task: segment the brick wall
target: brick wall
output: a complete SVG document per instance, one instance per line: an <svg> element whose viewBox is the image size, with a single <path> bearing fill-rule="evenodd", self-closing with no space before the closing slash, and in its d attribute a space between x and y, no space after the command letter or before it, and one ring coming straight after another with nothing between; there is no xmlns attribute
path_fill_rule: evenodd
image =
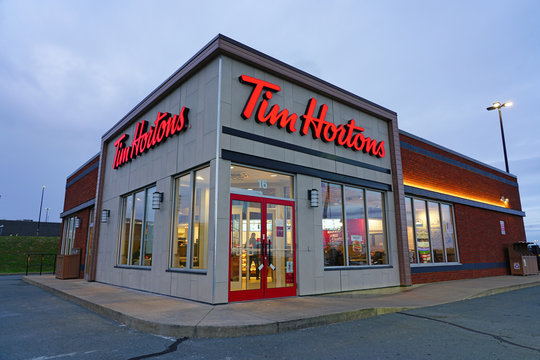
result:
<svg viewBox="0 0 540 360"><path fill-rule="evenodd" d="M525 240L523 217L466 205L454 204L455 223L460 261L464 270L457 270L451 266L452 271L445 271L444 267L437 268L440 271L417 273L412 274L413 283L422 283L508 274L506 247L511 243ZM497 204L502 195L509 198L509 208L521 211L521 205L518 187L490 177L411 150L402 148L402 157L404 182L445 194L475 199ZM400 133L401 141L443 156L518 184L515 178L418 140ZM505 222L506 235L501 235L500 220Z"/></svg>
<svg viewBox="0 0 540 360"><path fill-rule="evenodd" d="M79 277L82 278L84 277L84 271L86 258L87 244L87 240L90 221L90 210L94 207L89 207L65 217L65 222L62 224L67 225L67 220L73 216L75 216L81 219L81 224L79 228L75 229L75 233L74 242L73 248L79 248L81 256L80 260L81 268ZM63 240L63 232L62 234L62 240L60 243L59 253L61 253L62 246Z"/></svg>
<svg viewBox="0 0 540 360"><path fill-rule="evenodd" d="M66 180L66 191L64 205L64 211L71 209L78 205L95 198L96 194L98 171L97 163L99 163L99 156L98 156ZM82 178L76 179L85 172L94 166L94 169L84 175Z"/></svg>
<svg viewBox="0 0 540 360"><path fill-rule="evenodd" d="M416 274L412 275L413 284L417 284L434 282L456 280L474 278L493 276L509 275L509 270L505 267L504 268L500 268L487 269L469 270L451 271L439 272L435 272Z"/></svg>
<svg viewBox="0 0 540 360"><path fill-rule="evenodd" d="M64 212L65 212L95 198L96 194L98 172L99 156L97 156L72 175L66 179L66 188L64 204ZM81 224L79 228L75 230L74 244L72 248L79 248L81 255L80 263L81 265L80 278L84 277L84 271L86 256L88 231L90 220L90 210L94 207L87 207L65 217L63 222L59 253L60 253L64 239L64 228L67 224L68 219L75 216L81 219Z"/></svg>

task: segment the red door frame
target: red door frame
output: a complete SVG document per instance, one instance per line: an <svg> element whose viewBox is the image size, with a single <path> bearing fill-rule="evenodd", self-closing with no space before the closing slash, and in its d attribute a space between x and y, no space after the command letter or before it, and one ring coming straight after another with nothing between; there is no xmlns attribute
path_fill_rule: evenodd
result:
<svg viewBox="0 0 540 360"><path fill-rule="evenodd" d="M297 284L296 279L296 244L295 227L296 223L295 218L295 202L291 200L283 200L236 194L231 194L230 199L230 203L229 244L229 269L228 286L229 294L228 298L229 302L281 297L290 296L295 296ZM261 284L260 289L231 291L230 287L231 271L231 251L232 239L231 235L232 217L232 204L233 200L256 202L261 204L261 234L264 234L264 240L261 239L261 249L263 258L261 263L265 266L261 269L260 278ZM267 204L285 205L292 207L292 216L293 226L292 230L293 242L293 265L294 283L292 287L270 288L266 287L267 256L266 251L267 231L266 227L267 215Z"/></svg>

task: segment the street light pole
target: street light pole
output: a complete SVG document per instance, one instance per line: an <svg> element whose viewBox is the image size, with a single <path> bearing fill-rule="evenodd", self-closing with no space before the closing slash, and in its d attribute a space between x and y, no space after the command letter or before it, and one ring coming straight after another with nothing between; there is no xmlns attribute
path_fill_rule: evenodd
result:
<svg viewBox="0 0 540 360"><path fill-rule="evenodd" d="M43 185L42 190L41 199L39 215L38 222L37 231L36 236L39 236L40 225L42 209L43 199L44 195L45 185Z"/></svg>
<svg viewBox="0 0 540 360"><path fill-rule="evenodd" d="M506 172L509 173L509 168L507 156L507 152L506 148L504 132L502 118L501 108L499 106L498 111L502 138L502 140L504 155L505 162Z"/></svg>
<svg viewBox="0 0 540 360"><path fill-rule="evenodd" d="M46 209L46 215L45 222L48 222L48 214L50 209L48 206Z"/></svg>
<svg viewBox="0 0 540 360"><path fill-rule="evenodd" d="M498 110L502 139L503 149L505 162L506 172L509 173L509 170L507 154L505 139L503 125L501 108L504 107L509 107L513 105L513 103L511 102L506 102L501 104L500 102L494 102L492 106L488 107L487 110L490 111L496 109Z"/></svg>

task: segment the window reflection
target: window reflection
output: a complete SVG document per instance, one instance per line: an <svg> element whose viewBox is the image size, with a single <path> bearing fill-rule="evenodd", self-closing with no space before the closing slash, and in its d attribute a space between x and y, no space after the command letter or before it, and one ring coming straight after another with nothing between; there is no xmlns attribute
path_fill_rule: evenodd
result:
<svg viewBox="0 0 540 360"><path fill-rule="evenodd" d="M238 193L243 193L247 195L258 196L268 196L282 198L293 198L293 176L244 167L236 165L232 165L230 170L231 172L231 192Z"/></svg>
<svg viewBox="0 0 540 360"><path fill-rule="evenodd" d="M323 241L325 260L325 266L339 266L344 265L343 248L343 226L341 186L322 182L322 188L321 195L323 203L322 228L323 232Z"/></svg>
<svg viewBox="0 0 540 360"><path fill-rule="evenodd" d="M191 267L195 268L206 269L206 258L208 237L209 219L210 187L210 168L206 168L196 172L195 175L194 213L193 218L193 237L191 252Z"/></svg>
<svg viewBox="0 0 540 360"><path fill-rule="evenodd" d="M151 207L151 201L152 195L156 190L155 186L131 194L122 197L121 205L122 203L121 217L122 221L120 235L120 243L118 265L151 266L154 228L154 211Z"/></svg>
<svg viewBox="0 0 540 360"><path fill-rule="evenodd" d="M368 226L370 242L371 264L376 265L383 264L387 264L386 243L383 216L383 208L382 193L366 190L366 195L368 210Z"/></svg>
<svg viewBox="0 0 540 360"><path fill-rule="evenodd" d="M321 182L321 196L323 204L322 215L323 243L325 260L325 266L336 266L375 265L388 264L386 236L384 217L383 194L384 193L323 182ZM345 228L343 224L343 215L345 215ZM346 247L343 245L346 238Z"/></svg>
<svg viewBox="0 0 540 360"><path fill-rule="evenodd" d="M411 263L431 263L454 262L459 261L456 249L456 239L452 214L452 207L446 204L407 197L405 199L409 248L409 257ZM411 209L411 201L413 205Z"/></svg>
<svg viewBox="0 0 540 360"><path fill-rule="evenodd" d="M131 222L133 202L133 196L128 196L123 198L123 206L122 227L121 234L120 253L119 264L124 265L128 264L127 258L128 260L129 241L131 229Z"/></svg>
<svg viewBox="0 0 540 360"><path fill-rule="evenodd" d="M143 245L142 266L151 266L152 262L153 245L154 235L154 224L155 212L152 208L152 197L154 192L156 192L156 187L152 187L146 191L146 208L144 226L143 241Z"/></svg>
<svg viewBox="0 0 540 360"><path fill-rule="evenodd" d="M406 213L407 227L408 245L409 253L409 263L413 263L417 262L415 246L414 241L414 237L413 218L411 200L410 198L405 198Z"/></svg>
<svg viewBox="0 0 540 360"><path fill-rule="evenodd" d="M426 202L421 200L416 200L415 198L414 203L415 224L416 236L416 242L419 260L420 263L431 263L431 254L429 241L428 226L427 221Z"/></svg>
<svg viewBox="0 0 540 360"><path fill-rule="evenodd" d="M207 254L210 206L210 168L207 167L179 177L175 179L175 209L171 267L176 268L207 269Z"/></svg>
<svg viewBox="0 0 540 360"><path fill-rule="evenodd" d="M363 189L344 187L346 216L347 232L347 244L349 265L365 265L368 263L367 254L367 243L365 218Z"/></svg>
<svg viewBox="0 0 540 360"><path fill-rule="evenodd" d="M440 216L438 203L428 202L429 215L430 227L431 243L433 255L434 262L445 262L445 257L444 255L441 228Z"/></svg>
<svg viewBox="0 0 540 360"><path fill-rule="evenodd" d="M452 215L450 206L445 204L441 204L442 225L443 231L444 241L444 245L446 250L447 262L457 262L457 256L455 242L455 235Z"/></svg>
<svg viewBox="0 0 540 360"><path fill-rule="evenodd" d="M188 239L190 207L191 197L190 188L191 174L186 175L176 179L175 184L175 192L176 196L175 201L176 206L175 207L175 227L174 234L175 238L173 246L173 262L172 267L185 268L187 263L187 249Z"/></svg>
<svg viewBox="0 0 540 360"><path fill-rule="evenodd" d="M145 206L144 205L145 195L144 197L145 192L142 191L135 194L135 216L133 220L133 227L131 239L131 250L130 248L131 256L131 265L140 265L141 249L141 241L143 224L144 210Z"/></svg>

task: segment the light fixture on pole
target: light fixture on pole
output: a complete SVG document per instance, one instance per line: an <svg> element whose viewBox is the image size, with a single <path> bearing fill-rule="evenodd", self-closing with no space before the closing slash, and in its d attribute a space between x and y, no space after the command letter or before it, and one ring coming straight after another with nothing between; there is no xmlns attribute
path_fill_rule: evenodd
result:
<svg viewBox="0 0 540 360"><path fill-rule="evenodd" d="M504 155L505 160L506 172L509 173L509 169L507 155L505 140L503 125L502 118L501 108L504 107L510 107L514 104L511 102L506 102L501 104L500 102L494 102L491 107L487 107L488 112L489 111L497 109L499 114L500 125L502 138L503 147Z"/></svg>
<svg viewBox="0 0 540 360"><path fill-rule="evenodd" d="M41 198L40 207L39 215L37 228L36 235L39 236L40 227L41 217L43 201L45 186L46 185L43 185L42 190Z"/></svg>

